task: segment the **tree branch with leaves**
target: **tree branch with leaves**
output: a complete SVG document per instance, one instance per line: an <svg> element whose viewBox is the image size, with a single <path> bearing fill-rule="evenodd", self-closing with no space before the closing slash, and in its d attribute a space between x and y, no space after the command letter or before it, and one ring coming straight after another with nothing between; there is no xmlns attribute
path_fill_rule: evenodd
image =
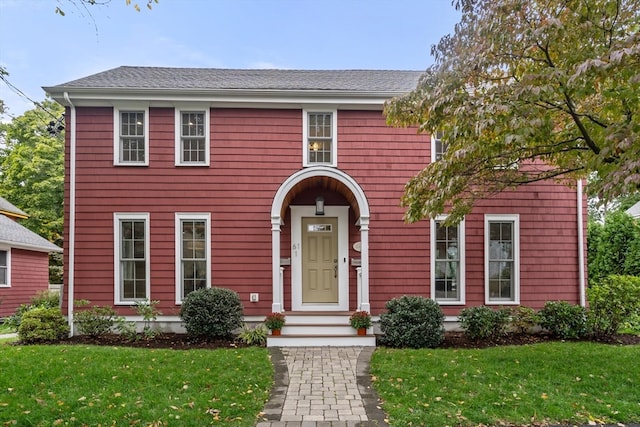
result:
<svg viewBox="0 0 640 427"><path fill-rule="evenodd" d="M454 5L463 13L454 33L443 38L431 49L436 63L427 69L413 92L388 102L385 107L388 123L397 126L418 125L420 133L441 131L448 148L442 160L429 164L406 185L402 203L407 208L405 219L411 222L449 212L451 221L460 220L477 201L507 189L547 179L570 183L594 173L599 177L589 185L589 191L608 199L640 190L640 13L640 0L455 0Z"/></svg>

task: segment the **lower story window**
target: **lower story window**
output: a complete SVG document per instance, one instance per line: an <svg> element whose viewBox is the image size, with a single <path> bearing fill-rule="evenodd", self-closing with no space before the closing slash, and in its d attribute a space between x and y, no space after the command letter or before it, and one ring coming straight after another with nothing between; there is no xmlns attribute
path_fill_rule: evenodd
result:
<svg viewBox="0 0 640 427"><path fill-rule="evenodd" d="M209 228L210 216L206 214L176 214L176 274L177 284L176 297L177 303L181 303L188 294L198 289L202 289L210 286L210 261Z"/></svg>
<svg viewBox="0 0 640 427"><path fill-rule="evenodd" d="M0 250L0 286L5 287L10 287L9 274L9 250Z"/></svg>
<svg viewBox="0 0 640 427"><path fill-rule="evenodd" d="M148 299L149 295L149 218L148 214L115 214L115 235L116 239L115 254L116 299L115 303L132 303Z"/></svg>
<svg viewBox="0 0 640 427"><path fill-rule="evenodd" d="M517 215L485 215L485 290L487 303L519 303L519 219Z"/></svg>
<svg viewBox="0 0 640 427"><path fill-rule="evenodd" d="M437 302L447 304L464 304L464 220L457 225L447 226L442 225L446 217L442 216L432 222L431 243L432 275L432 296Z"/></svg>

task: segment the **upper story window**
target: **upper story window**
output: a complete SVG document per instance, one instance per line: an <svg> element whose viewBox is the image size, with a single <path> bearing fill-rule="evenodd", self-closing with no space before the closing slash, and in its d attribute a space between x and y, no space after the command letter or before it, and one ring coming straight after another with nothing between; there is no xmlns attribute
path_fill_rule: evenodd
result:
<svg viewBox="0 0 640 427"><path fill-rule="evenodd" d="M10 287L10 251L6 250L0 249L0 287Z"/></svg>
<svg viewBox="0 0 640 427"><path fill-rule="evenodd" d="M176 117L175 121L176 125L175 133L176 137L175 160L176 165L193 166L209 166L209 108L202 110L184 110L176 109Z"/></svg>
<svg viewBox="0 0 640 427"><path fill-rule="evenodd" d="M148 137L149 128L148 123L148 108L140 109L124 109L114 108L114 122L115 126L114 139L114 164L119 165L148 165L149 138Z"/></svg>
<svg viewBox="0 0 640 427"><path fill-rule="evenodd" d="M519 215L485 215L485 299L487 304L495 303L500 304L519 304L520 295L519 288Z"/></svg>
<svg viewBox="0 0 640 427"><path fill-rule="evenodd" d="M436 131L431 137L432 146L431 151L432 149L432 162L438 161L442 159L448 147L447 143L443 141L443 131Z"/></svg>
<svg viewBox="0 0 640 427"><path fill-rule="evenodd" d="M175 220L176 228L176 303L180 304L189 293L199 289L210 287L211 254L209 241L210 229L210 214L176 214Z"/></svg>
<svg viewBox="0 0 640 427"><path fill-rule="evenodd" d="M336 119L337 111L332 111L303 111L303 141L304 145L303 150L304 155L303 162L304 166L322 165L337 166L337 141L336 137L337 129L337 123Z"/></svg>
<svg viewBox="0 0 640 427"><path fill-rule="evenodd" d="M114 217L114 250L115 304L133 304L137 301L148 299L150 291L150 286L149 227L149 214L120 214L116 213Z"/></svg>
<svg viewBox="0 0 640 427"><path fill-rule="evenodd" d="M465 224L463 219L458 225L446 226L442 225L447 216L440 216L431 222L431 293L434 300L441 304L465 304Z"/></svg>

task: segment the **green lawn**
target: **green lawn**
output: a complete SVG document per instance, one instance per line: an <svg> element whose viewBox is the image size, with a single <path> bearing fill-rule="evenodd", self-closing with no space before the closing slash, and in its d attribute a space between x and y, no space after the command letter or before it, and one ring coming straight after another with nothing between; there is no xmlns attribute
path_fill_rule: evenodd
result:
<svg viewBox="0 0 640 427"><path fill-rule="evenodd" d="M222 349L218 350L163 350L92 346L52 345L17 346L4 344L0 346L0 358L2 365L0 380L0 419L8 425L30 426L81 425L203 426L208 425L253 426L268 397L274 371L265 348Z"/></svg>
<svg viewBox="0 0 640 427"><path fill-rule="evenodd" d="M619 346L582 342L553 342L524 346L502 347L475 350L423 349L419 350L378 348L373 356L371 369L374 385L383 400L383 407L393 427L423 425L434 426L463 425L533 424L542 422L587 424L591 422L623 423L628 422L640 423L640 346Z"/></svg>

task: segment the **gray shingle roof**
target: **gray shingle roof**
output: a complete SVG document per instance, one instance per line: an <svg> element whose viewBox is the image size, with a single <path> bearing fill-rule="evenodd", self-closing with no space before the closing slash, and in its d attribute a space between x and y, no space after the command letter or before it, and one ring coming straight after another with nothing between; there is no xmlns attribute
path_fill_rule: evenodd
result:
<svg viewBox="0 0 640 427"><path fill-rule="evenodd" d="M44 252L62 252L62 249L13 220L3 215L0 215L0 244L5 244L11 247L16 247Z"/></svg>
<svg viewBox="0 0 640 427"><path fill-rule="evenodd" d="M17 214L17 216L22 216L26 217L29 215L23 211L15 206L4 198L0 197L0 211L3 211L8 213Z"/></svg>
<svg viewBox="0 0 640 427"><path fill-rule="evenodd" d="M182 68L122 66L45 89L62 88L113 89L194 89L227 90L237 89L254 90L317 90L359 92L408 92L415 88L422 71L382 70L302 70Z"/></svg>

